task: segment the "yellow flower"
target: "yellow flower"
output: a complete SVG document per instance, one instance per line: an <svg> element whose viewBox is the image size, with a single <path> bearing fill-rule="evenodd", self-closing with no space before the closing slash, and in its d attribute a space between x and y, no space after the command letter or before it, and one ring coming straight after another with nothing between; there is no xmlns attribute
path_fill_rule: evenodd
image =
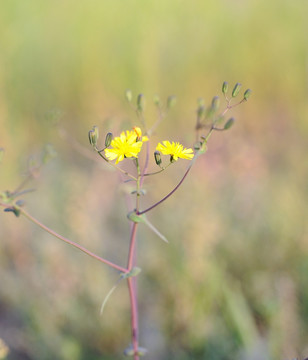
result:
<svg viewBox="0 0 308 360"><path fill-rule="evenodd" d="M136 127L131 131L122 132L119 137L116 137L112 140L110 146L112 147L109 149L105 149L105 155L107 159L111 161L116 159L116 165L125 158L133 157L137 158L142 146L143 142L148 141L148 136L143 136L142 138L142 133L140 127Z"/></svg>
<svg viewBox="0 0 308 360"><path fill-rule="evenodd" d="M174 143L174 142L170 143L169 141L163 141L162 144L160 143L157 145L156 150L160 151L163 155L170 155L172 160L177 161L179 157L180 158L190 160L194 157L193 150L190 148L185 148L179 143L178 142Z"/></svg>

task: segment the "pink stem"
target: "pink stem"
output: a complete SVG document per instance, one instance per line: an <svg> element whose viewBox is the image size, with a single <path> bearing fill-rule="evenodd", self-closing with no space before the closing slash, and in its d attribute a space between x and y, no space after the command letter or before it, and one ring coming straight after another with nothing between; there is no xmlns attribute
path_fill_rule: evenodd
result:
<svg viewBox="0 0 308 360"><path fill-rule="evenodd" d="M127 278L129 291L131 306L131 323L132 339L132 343L134 351L134 360L139 360L138 349L138 336L139 338L138 329L138 313L137 302L135 278Z"/></svg>

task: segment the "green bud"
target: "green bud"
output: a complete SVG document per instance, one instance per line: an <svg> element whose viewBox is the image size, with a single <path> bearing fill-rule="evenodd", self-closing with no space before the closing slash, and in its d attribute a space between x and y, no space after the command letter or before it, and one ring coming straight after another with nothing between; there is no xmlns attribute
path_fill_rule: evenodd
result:
<svg viewBox="0 0 308 360"><path fill-rule="evenodd" d="M108 132L105 138L105 146L107 149L110 145L113 138L113 137L112 133L109 132L109 134Z"/></svg>
<svg viewBox="0 0 308 360"><path fill-rule="evenodd" d="M236 83L232 91L232 97L236 97L238 95L242 85L240 83Z"/></svg>
<svg viewBox="0 0 308 360"><path fill-rule="evenodd" d="M130 103L132 100L132 91L129 89L127 89L125 93L125 96L128 102Z"/></svg>
<svg viewBox="0 0 308 360"><path fill-rule="evenodd" d="M16 205L20 207L24 206L25 202L23 199L20 199L16 201Z"/></svg>
<svg viewBox="0 0 308 360"><path fill-rule="evenodd" d="M19 217L21 212L18 208L14 207L8 207L10 208L5 208L4 211L7 212L13 212L16 217Z"/></svg>
<svg viewBox="0 0 308 360"><path fill-rule="evenodd" d="M98 140L99 136L99 130L97 126L93 126L93 131L95 132L96 140Z"/></svg>
<svg viewBox="0 0 308 360"><path fill-rule="evenodd" d="M220 100L218 96L215 96L212 100L211 109L212 107L213 111L217 111L219 107Z"/></svg>
<svg viewBox="0 0 308 360"><path fill-rule="evenodd" d="M202 144L203 143L199 141L194 144L194 149L197 151L201 149Z"/></svg>
<svg viewBox="0 0 308 360"><path fill-rule="evenodd" d="M2 162L4 155L4 148L0 148L0 164Z"/></svg>
<svg viewBox="0 0 308 360"><path fill-rule="evenodd" d="M57 156L57 153L53 146L50 144L46 144L45 146L43 155L42 160L43 164L45 164L49 161Z"/></svg>
<svg viewBox="0 0 308 360"><path fill-rule="evenodd" d="M90 144L94 147L96 147L98 138L99 136L99 131L97 126L93 126L92 130L90 130L88 134L89 138L89 140Z"/></svg>
<svg viewBox="0 0 308 360"><path fill-rule="evenodd" d="M161 101L158 95L155 95L153 98L153 100L154 104L158 107L161 107Z"/></svg>
<svg viewBox="0 0 308 360"><path fill-rule="evenodd" d="M235 121L235 120L233 117L231 118L226 122L224 126L224 130L226 130L230 129L233 125Z"/></svg>
<svg viewBox="0 0 308 360"><path fill-rule="evenodd" d="M96 147L97 142L97 138L96 137L95 132L94 130L90 130L88 133L89 140L90 144L94 147Z"/></svg>
<svg viewBox="0 0 308 360"><path fill-rule="evenodd" d="M161 157L161 155L159 151L155 151L154 154L155 161L158 166L160 166L162 162Z"/></svg>
<svg viewBox="0 0 308 360"><path fill-rule="evenodd" d="M247 101L251 94L252 90L251 89L247 89L244 93L244 100L246 100Z"/></svg>
<svg viewBox="0 0 308 360"><path fill-rule="evenodd" d="M177 161L177 160L174 159L173 155L171 155L170 158L170 163L173 163Z"/></svg>
<svg viewBox="0 0 308 360"><path fill-rule="evenodd" d="M205 114L205 106L201 105L197 110L197 114L198 118L200 118L204 116Z"/></svg>
<svg viewBox="0 0 308 360"><path fill-rule="evenodd" d="M137 108L140 112L144 111L145 107L145 98L143 94L139 94L137 98Z"/></svg>
<svg viewBox="0 0 308 360"><path fill-rule="evenodd" d="M223 82L222 88L222 92L225 96L228 90L228 82L224 81L226 82Z"/></svg>
<svg viewBox="0 0 308 360"><path fill-rule="evenodd" d="M198 98L197 101L198 106L200 107L205 105L205 103L204 98Z"/></svg>
<svg viewBox="0 0 308 360"><path fill-rule="evenodd" d="M173 95L172 95L168 97L167 100L167 109L170 109L175 106L177 98L176 100L176 97Z"/></svg>

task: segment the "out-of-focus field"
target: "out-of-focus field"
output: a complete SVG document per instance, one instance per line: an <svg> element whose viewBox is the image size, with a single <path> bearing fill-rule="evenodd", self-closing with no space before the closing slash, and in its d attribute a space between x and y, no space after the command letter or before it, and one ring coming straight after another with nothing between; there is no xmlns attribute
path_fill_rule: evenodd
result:
<svg viewBox="0 0 308 360"><path fill-rule="evenodd" d="M28 211L54 230L107 258L125 266L129 239L129 227L124 193L118 176L94 156L88 143L87 132L94 125L98 125L101 133L114 132L136 125L136 116L125 100L124 91L131 88L135 98L141 91L147 99L146 118L152 124L156 117L152 97L158 93L163 100L172 94L177 95L177 105L156 132L155 140L174 140L193 145L197 99L202 96L209 105L214 95L220 95L221 83L226 80L232 85L239 82L253 90L251 100L231 112L238 120L230 131L215 133L210 140L207 154L198 160L190 175L176 194L148 216L170 242L168 246L144 227L138 235L138 263L142 270L139 280L141 346L148 347L148 360L178 359L244 360L265 359L283 360L308 357L308 141L308 75L307 2L290 0L184 1L96 0L34 1L1 0L0 5L0 146L6 149L0 168L0 190L14 190L23 179L29 157L39 157L45 143L52 143L59 156L43 168L39 178L29 186L37 190L24 196ZM0 336L10 348L9 360L73 360L122 359L122 351L130 342L129 298L125 284L119 286L106 306L103 316L99 317L101 303L118 276L114 271L45 233L23 217L0 211ZM143 206L151 205L174 187L184 172L188 161L180 160L171 169L146 181L147 196L143 201ZM70 138L62 138L54 125L56 119L68 133ZM84 156L71 144L76 141L84 146L90 158Z"/></svg>

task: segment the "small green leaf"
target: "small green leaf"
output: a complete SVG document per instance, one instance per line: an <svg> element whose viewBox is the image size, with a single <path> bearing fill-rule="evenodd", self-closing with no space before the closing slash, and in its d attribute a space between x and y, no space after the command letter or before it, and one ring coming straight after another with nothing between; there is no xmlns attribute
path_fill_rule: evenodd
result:
<svg viewBox="0 0 308 360"><path fill-rule="evenodd" d="M136 354L135 353L134 349L132 345L131 345L125 349L123 353L126 356L132 357ZM145 348L143 347L138 347L137 351L137 355L142 356L147 355L145 354L149 351Z"/></svg>
<svg viewBox="0 0 308 360"><path fill-rule="evenodd" d="M138 347L138 352L136 353L140 356L142 356L147 355L145 354L149 351L147 349L142 347Z"/></svg>
<svg viewBox="0 0 308 360"><path fill-rule="evenodd" d="M137 267L133 267L130 272L126 273L122 273L121 278L122 279L124 279L137 276L141 271L141 268Z"/></svg>
<svg viewBox="0 0 308 360"><path fill-rule="evenodd" d="M168 242L167 238L158 231L155 226L148 221L146 217L144 217L143 221L153 232L165 242L168 243Z"/></svg>
<svg viewBox="0 0 308 360"><path fill-rule="evenodd" d="M135 211L132 211L127 214L127 218L131 221L137 223L144 223L144 217L142 214L141 216L137 215Z"/></svg>
<svg viewBox="0 0 308 360"><path fill-rule="evenodd" d="M107 294L104 300L103 301L102 306L101 304L100 315L102 315L103 314L104 308L108 300L116 288L118 284L118 281L111 289Z"/></svg>
<svg viewBox="0 0 308 360"><path fill-rule="evenodd" d="M124 356L126 356L130 357L134 356L134 350L132 346L130 346L126 348L123 352Z"/></svg>

